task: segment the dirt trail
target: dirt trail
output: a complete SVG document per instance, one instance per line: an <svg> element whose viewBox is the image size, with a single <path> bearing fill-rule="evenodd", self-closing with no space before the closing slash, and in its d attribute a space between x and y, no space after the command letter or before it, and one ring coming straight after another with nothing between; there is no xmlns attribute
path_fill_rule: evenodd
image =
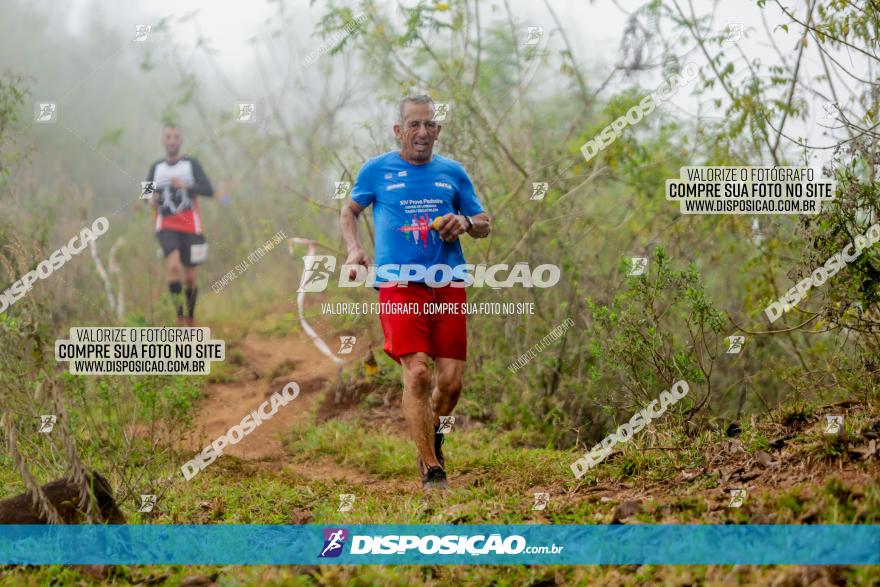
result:
<svg viewBox="0 0 880 587"><path fill-rule="evenodd" d="M206 388L195 417L194 434L185 440L184 449L198 450L225 433L270 396L273 392L280 391L289 381L294 381L300 386L300 394L295 400L283 407L270 419L265 421L237 444L226 447L224 454L250 459L278 459L286 456L279 437L288 432L308 411L326 381L334 379L342 366L336 365L319 351L303 333L282 338L264 337L250 333L233 347L244 357L242 363L234 374L234 381L226 383L211 383ZM227 348L227 361L231 354ZM353 353L351 360L358 360Z"/></svg>
<svg viewBox="0 0 880 587"><path fill-rule="evenodd" d="M321 389L336 378L344 365L336 365L319 351L303 332L280 338L249 334L227 351L227 361L236 355L238 366L229 383L209 383L197 409L192 435L184 441L183 448L198 451L223 434L288 382L294 381L301 387L299 396L235 445L226 448L224 454L258 462L259 466L275 470L285 469L313 480L340 480L395 492L410 490L398 480L381 480L330 459L322 462L292 463L280 439L311 411ZM833 475L852 487L866 487L876 474L876 445L866 437L854 440L854 449L873 461L867 468L857 466L855 462L835 463L805 453L799 442L794 449L781 439L777 448L750 454L740 440L732 439L708 446L705 451L706 465L698 469L682 470L679 475L657 482L642 479L632 482L600 483L571 492L565 484L534 487L534 491L548 491L560 501L573 506L581 500L612 502L654 500L661 503L676 502L687 496L697 495L706 498L705 475L715 472L720 474L719 485L711 492L709 516L719 516L726 510L731 488L744 488L750 493L786 491L803 484L817 490ZM383 422L399 420L401 437L406 436L398 410L388 411L387 407L364 410L362 416L369 421L379 411ZM463 486L479 485L481 475L471 474L456 477L456 485ZM779 424L765 424L768 439L798 430L781 429ZM327 417L332 417L356 407L356 403L342 403ZM366 348L347 356L351 362L360 362L367 352ZM836 405L826 407L837 414L842 408ZM813 417L819 427L822 414ZM674 513L667 521L678 520Z"/></svg>

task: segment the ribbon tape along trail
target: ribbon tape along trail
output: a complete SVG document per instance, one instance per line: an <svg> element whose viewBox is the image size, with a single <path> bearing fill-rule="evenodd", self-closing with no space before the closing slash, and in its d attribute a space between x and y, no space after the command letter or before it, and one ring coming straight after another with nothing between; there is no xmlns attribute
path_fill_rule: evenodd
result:
<svg viewBox="0 0 880 587"><path fill-rule="evenodd" d="M345 362L335 355L316 332L308 323L305 318L304 309L304 298L305 300L304 281L308 273L304 268L296 300L300 322L303 329L318 349L336 364L344 364ZM292 256L294 253L294 244L308 245L308 256L314 256L316 249L316 241L308 239L294 237L288 239L289 251Z"/></svg>

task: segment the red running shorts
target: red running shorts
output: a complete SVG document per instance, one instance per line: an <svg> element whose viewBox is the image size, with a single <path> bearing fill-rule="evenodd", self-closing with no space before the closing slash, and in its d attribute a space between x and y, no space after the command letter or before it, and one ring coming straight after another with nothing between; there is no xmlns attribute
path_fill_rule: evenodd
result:
<svg viewBox="0 0 880 587"><path fill-rule="evenodd" d="M421 283L409 282L405 288L397 285L379 288L380 316L385 342L384 351L399 364L401 356L417 352L423 352L434 358L451 358L466 361L467 335L467 314L462 310L467 298L465 288L448 286L434 288Z"/></svg>

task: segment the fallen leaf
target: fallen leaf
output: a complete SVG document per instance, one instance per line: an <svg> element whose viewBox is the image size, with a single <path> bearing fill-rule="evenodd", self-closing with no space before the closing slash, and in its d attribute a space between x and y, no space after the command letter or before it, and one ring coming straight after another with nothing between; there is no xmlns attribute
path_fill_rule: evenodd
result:
<svg viewBox="0 0 880 587"><path fill-rule="evenodd" d="M614 511L612 517L612 524L619 524L620 521L641 511L641 502L637 500L627 500L617 506Z"/></svg>
<svg viewBox="0 0 880 587"><path fill-rule="evenodd" d="M291 515L289 524L306 524L312 522L314 517L311 511L305 510L294 510Z"/></svg>
<svg viewBox="0 0 880 587"><path fill-rule="evenodd" d="M217 573L212 575L198 575L185 577L180 584L180 587L192 587L214 585L217 577Z"/></svg>
<svg viewBox="0 0 880 587"><path fill-rule="evenodd" d="M778 461L774 461L769 453L762 450L757 450L754 455L755 461L760 465L765 468L769 468L776 467L779 465Z"/></svg>
<svg viewBox="0 0 880 587"><path fill-rule="evenodd" d="M692 471L682 471L680 478L684 481L689 481L698 477L704 472L700 469Z"/></svg>

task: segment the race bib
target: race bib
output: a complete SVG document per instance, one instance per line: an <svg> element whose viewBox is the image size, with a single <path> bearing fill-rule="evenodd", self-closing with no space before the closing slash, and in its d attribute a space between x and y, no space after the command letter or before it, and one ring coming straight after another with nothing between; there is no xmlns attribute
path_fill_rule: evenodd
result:
<svg viewBox="0 0 880 587"><path fill-rule="evenodd" d="M207 256L207 243L200 244L195 244L191 245L190 250L190 262L193 264L201 264L206 260Z"/></svg>

